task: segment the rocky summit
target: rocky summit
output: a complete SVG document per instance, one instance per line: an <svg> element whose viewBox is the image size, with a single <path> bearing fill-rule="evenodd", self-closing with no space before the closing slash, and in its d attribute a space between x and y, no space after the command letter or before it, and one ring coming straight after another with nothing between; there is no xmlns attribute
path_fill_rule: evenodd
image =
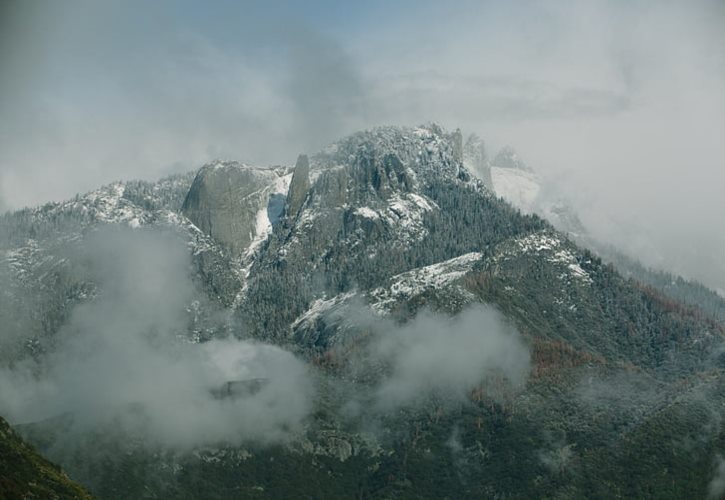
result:
<svg viewBox="0 0 725 500"><path fill-rule="evenodd" d="M489 159L483 141L430 124L418 127L382 127L356 133L287 166L257 167L231 161L213 161L196 172L151 182L119 182L70 200L2 215L0 316L4 337L0 359L7 381L23 381L23 398L0 397L1 408L21 435L100 498L703 498L709 495L725 440L721 424L724 406L722 301L704 292L682 302L656 280L623 275L558 223L554 226L527 202L536 174L508 148ZM92 406L85 394L102 394L103 406ZM101 384L107 372L128 383ZM51 388L69 396L57 401Z"/></svg>

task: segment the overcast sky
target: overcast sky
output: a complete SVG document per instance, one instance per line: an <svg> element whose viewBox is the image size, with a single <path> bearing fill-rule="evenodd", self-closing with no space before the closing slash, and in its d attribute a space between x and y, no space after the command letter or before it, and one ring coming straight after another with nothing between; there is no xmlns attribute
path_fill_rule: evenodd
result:
<svg viewBox="0 0 725 500"><path fill-rule="evenodd" d="M430 121L479 133L493 149L511 143L528 163L558 183L596 235L638 254L646 263L665 266L725 289L725 139L725 1L598 1L444 2L422 1L322 2L44 1L0 1L0 208L14 208L68 197L116 179L155 178L171 172L192 169L213 158L222 157L262 164L291 163L299 152L312 152L346 133L378 124L415 124Z"/></svg>

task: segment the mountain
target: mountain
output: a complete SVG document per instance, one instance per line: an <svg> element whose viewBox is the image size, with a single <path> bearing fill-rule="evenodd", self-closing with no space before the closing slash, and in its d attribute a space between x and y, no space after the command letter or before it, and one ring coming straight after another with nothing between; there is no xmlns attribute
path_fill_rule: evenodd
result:
<svg viewBox="0 0 725 500"><path fill-rule="evenodd" d="M574 238L585 236L587 232L573 209L564 197L548 187L544 179L532 168L523 161L512 147L504 146L492 160L488 158L485 145L479 137L472 133L466 141L464 149L464 164L494 193L525 213L536 213L551 223L558 229Z"/></svg>
<svg viewBox="0 0 725 500"><path fill-rule="evenodd" d="M561 195L547 186L547 181L519 157L513 148L508 146L501 149L491 161L487 158L483 141L474 134L467 139L464 151L464 163L494 193L525 213L536 213L551 223L559 230L565 233L581 246L593 250L605 261L614 265L620 273L655 289L671 299L696 307L709 316L719 321L725 321L725 300L717 293L694 281L683 278L665 270L648 268L632 257L625 254L611 245L597 239L591 234L580 220L571 204Z"/></svg>
<svg viewBox="0 0 725 500"><path fill-rule="evenodd" d="M4 325L1 383L29 364L36 379L65 388L68 397L51 406L52 391L31 381L18 401L39 398L29 407L0 396L0 411L16 415L16 430L102 498L322 497L327 498L532 498L702 497L719 494L723 412L722 351L725 326L721 320L624 275L543 218L513 206L498 195L497 184L526 199L535 175L508 149L489 162L482 142L431 124L415 128L383 127L354 134L289 166L261 167L216 160L194 173L151 182L116 183L69 201L3 215L0 316ZM153 238L157 232L173 236L171 245Z"/></svg>

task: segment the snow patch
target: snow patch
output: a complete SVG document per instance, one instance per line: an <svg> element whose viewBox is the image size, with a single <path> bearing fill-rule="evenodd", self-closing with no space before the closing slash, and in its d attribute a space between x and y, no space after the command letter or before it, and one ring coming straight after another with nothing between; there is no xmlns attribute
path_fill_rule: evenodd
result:
<svg viewBox="0 0 725 500"><path fill-rule="evenodd" d="M368 207L358 207L354 212L355 214L366 218L373 219L380 219L378 212Z"/></svg>
<svg viewBox="0 0 725 500"><path fill-rule="evenodd" d="M408 196L419 208L425 211L432 211L435 205L435 208L439 208L435 202L415 193L410 193Z"/></svg>
<svg viewBox="0 0 725 500"><path fill-rule="evenodd" d="M491 167L490 172L494 191L496 195L502 197L507 201L525 213L533 213L538 195L541 189L540 182L537 176L530 172L511 168L495 167Z"/></svg>
<svg viewBox="0 0 725 500"><path fill-rule="evenodd" d="M288 191L293 173L278 176L271 185L263 190L265 196L261 196L263 200L268 201L259 210L256 215L254 232L249 246L245 252L245 258L249 258L256 252L259 247L269 236L272 232L273 226L272 222L269 218L268 206L269 198L273 195L286 195ZM249 270L246 270L245 275L248 275Z"/></svg>
<svg viewBox="0 0 725 500"><path fill-rule="evenodd" d="M546 254L545 258L548 262L565 265L568 271L568 275L589 284L593 282L589 273L582 268L575 254L564 243L556 234L544 231L524 236L515 240L513 249L509 249L496 259L501 258L506 259L517 255L529 253ZM567 273L560 275L560 279L566 279Z"/></svg>
<svg viewBox="0 0 725 500"><path fill-rule="evenodd" d="M294 330L303 323L311 322L340 304L355 296L356 292L346 292L338 295L330 299L321 298L313 301L308 310L297 318L291 325L292 329Z"/></svg>
<svg viewBox="0 0 725 500"><path fill-rule="evenodd" d="M387 287L379 287L368 293L373 309L382 314L387 312L392 305L401 299L405 300L431 289L439 289L460 278L472 270L474 264L482 259L482 254L478 252L471 252L452 259L409 271L395 276L391 280L391 284Z"/></svg>
<svg viewBox="0 0 725 500"><path fill-rule="evenodd" d="M419 195L409 193L402 195L397 195L391 198L388 202L388 207L383 216L386 221L391 225L400 227L406 231L400 235L405 239L420 240L428 233L423 224L423 217L424 213L432 210L435 203Z"/></svg>
<svg viewBox="0 0 725 500"><path fill-rule="evenodd" d="M433 133L429 129L422 127L418 127L413 130L413 134L417 137L423 139L431 139L434 137Z"/></svg>

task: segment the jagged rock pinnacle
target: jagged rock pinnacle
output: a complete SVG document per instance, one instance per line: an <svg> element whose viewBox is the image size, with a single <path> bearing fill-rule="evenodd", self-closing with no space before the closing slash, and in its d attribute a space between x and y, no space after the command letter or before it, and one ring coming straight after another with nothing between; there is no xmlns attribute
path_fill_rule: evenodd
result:
<svg viewBox="0 0 725 500"><path fill-rule="evenodd" d="M299 155L295 165L294 171L290 185L287 200L287 214L293 216L297 214L305 200L310 187L309 170L309 161L307 155Z"/></svg>

